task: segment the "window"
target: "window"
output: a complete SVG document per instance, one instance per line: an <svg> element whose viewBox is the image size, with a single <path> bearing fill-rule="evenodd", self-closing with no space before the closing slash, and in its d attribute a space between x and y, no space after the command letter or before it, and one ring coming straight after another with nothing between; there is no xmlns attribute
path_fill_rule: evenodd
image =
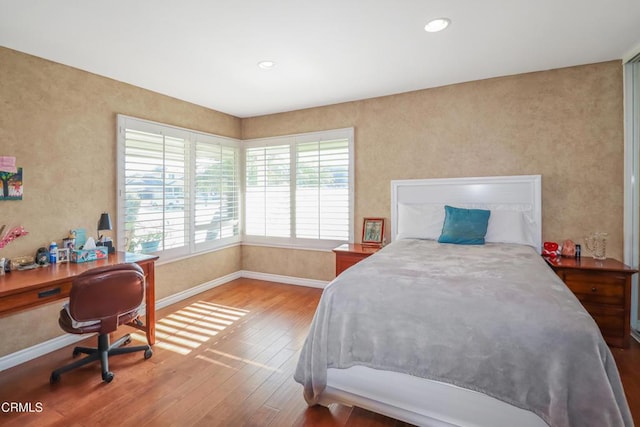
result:
<svg viewBox="0 0 640 427"><path fill-rule="evenodd" d="M257 140L245 141L245 228L246 240L251 242L313 247L331 247L337 242L353 241L353 166L353 128Z"/></svg>
<svg viewBox="0 0 640 427"><path fill-rule="evenodd" d="M118 116L118 240L126 251L148 253L162 253L164 259L171 259L240 241L240 223L239 142L232 139L173 127L124 116Z"/></svg>

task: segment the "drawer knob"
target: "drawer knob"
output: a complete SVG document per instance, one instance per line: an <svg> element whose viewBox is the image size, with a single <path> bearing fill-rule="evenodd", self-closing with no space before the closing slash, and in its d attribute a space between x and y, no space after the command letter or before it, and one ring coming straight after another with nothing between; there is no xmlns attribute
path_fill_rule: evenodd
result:
<svg viewBox="0 0 640 427"><path fill-rule="evenodd" d="M597 288L596 287L592 287L591 291L593 292L597 292Z"/></svg>

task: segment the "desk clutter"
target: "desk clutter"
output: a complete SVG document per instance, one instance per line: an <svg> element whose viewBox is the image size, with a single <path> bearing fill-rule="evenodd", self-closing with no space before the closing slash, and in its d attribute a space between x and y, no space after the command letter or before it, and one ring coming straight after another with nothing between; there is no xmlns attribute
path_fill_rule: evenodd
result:
<svg viewBox="0 0 640 427"><path fill-rule="evenodd" d="M80 263L98 260L107 258L109 253L113 251L112 241L108 241L109 245L105 245L106 241L97 242L91 237L86 237L86 231L82 229L71 230L67 238L63 239L63 248L59 249L55 248L55 241L50 247L50 263L65 262Z"/></svg>
<svg viewBox="0 0 640 427"><path fill-rule="evenodd" d="M34 256L28 255L15 257L10 259L0 258L0 275L13 271L19 271L30 270L59 263L84 263L108 258L109 253L114 253L115 249L110 238L103 238L98 243L91 237L86 237L85 229L73 229L63 240L60 248L54 240L48 247L39 247ZM0 235L2 247L19 237L29 234L22 226L11 228L5 232L6 226L2 225L0 229Z"/></svg>

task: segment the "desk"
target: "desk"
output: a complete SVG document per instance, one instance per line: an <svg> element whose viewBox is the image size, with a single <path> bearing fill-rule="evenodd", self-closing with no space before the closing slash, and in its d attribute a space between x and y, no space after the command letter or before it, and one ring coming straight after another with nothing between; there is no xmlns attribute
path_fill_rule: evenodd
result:
<svg viewBox="0 0 640 427"><path fill-rule="evenodd" d="M0 277L0 316L2 316L42 305L68 297L73 279L78 275L93 268L114 264L136 262L143 270L146 278L145 299L146 308L144 325L138 328L145 331L150 346L155 343L155 261L159 256L146 255L120 252L110 254L107 259L87 262L78 264L72 263L52 264L48 266L24 271L14 271Z"/></svg>

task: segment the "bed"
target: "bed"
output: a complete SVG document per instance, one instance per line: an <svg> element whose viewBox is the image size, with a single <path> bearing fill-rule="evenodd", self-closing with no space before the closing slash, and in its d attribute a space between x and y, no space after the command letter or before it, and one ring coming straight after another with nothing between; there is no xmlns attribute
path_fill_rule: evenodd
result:
<svg viewBox="0 0 640 427"><path fill-rule="evenodd" d="M596 325L580 303L539 256L541 243L541 177L524 176L391 181L391 244L344 272L325 288L301 354L294 378L304 386L304 397L310 405L338 403L354 405L418 425L433 426L633 426L615 362ZM443 230L445 205L472 211L480 209L491 211L485 244L470 245L438 243L434 236Z"/></svg>

